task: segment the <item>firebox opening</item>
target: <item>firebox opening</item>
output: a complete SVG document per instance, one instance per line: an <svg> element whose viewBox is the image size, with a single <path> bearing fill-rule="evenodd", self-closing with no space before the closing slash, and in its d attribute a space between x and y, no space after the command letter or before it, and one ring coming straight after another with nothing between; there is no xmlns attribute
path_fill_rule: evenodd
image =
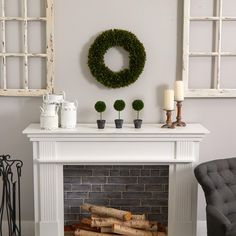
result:
<svg viewBox="0 0 236 236"><path fill-rule="evenodd" d="M71 230L71 226L76 227L83 219L90 218L91 214L87 211L83 210L81 206L86 203L101 206L127 211L128 211L135 215L141 215L145 214L147 220L151 222L158 222L159 226L167 227L168 221L168 194L169 172L169 166L163 165L81 165L69 165L64 167L64 220L65 228L69 231ZM69 235L68 233L64 235Z"/></svg>

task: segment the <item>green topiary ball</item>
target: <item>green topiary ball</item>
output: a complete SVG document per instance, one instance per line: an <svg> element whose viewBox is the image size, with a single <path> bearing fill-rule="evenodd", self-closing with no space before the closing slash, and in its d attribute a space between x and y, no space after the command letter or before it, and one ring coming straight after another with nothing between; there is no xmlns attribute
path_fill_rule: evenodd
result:
<svg viewBox="0 0 236 236"><path fill-rule="evenodd" d="M94 107L97 112L101 113L105 111L106 110L106 106L105 102L101 101L97 101Z"/></svg>
<svg viewBox="0 0 236 236"><path fill-rule="evenodd" d="M144 108L144 104L142 100L134 100L132 104L133 109L136 111L140 111Z"/></svg>
<svg viewBox="0 0 236 236"><path fill-rule="evenodd" d="M116 100L114 104L114 108L116 111L120 111L124 110L126 104L125 103L123 100Z"/></svg>

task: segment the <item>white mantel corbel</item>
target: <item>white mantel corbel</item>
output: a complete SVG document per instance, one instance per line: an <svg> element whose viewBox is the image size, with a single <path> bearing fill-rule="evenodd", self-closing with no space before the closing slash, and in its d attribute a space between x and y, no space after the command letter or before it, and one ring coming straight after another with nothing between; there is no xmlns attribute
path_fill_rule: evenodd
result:
<svg viewBox="0 0 236 236"><path fill-rule="evenodd" d="M159 124L144 124L142 129L134 129L132 125L127 125L122 129L115 129L113 125L107 125L104 130L98 130L95 125L87 124L78 125L76 129L67 130L65 129L58 129L53 131L41 130L38 124L32 124L23 131L33 143L34 175L35 228L35 236L64 236L63 174L63 165L86 164L143 164L165 164L169 165L169 193L168 236L196 236L197 208L197 184L193 175L193 168L199 160L199 143L209 131L199 124L189 124L186 128L166 129L161 129Z"/></svg>

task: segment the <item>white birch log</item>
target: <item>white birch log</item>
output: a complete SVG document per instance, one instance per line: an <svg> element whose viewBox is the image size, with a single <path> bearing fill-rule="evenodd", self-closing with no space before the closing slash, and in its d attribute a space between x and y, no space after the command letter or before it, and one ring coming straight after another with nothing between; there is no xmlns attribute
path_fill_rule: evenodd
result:
<svg viewBox="0 0 236 236"><path fill-rule="evenodd" d="M141 214L143 215L132 215L132 220L146 220L146 218L145 214Z"/></svg>
<svg viewBox="0 0 236 236"><path fill-rule="evenodd" d="M143 229L153 231L156 229L157 232L157 223L152 223L146 220L134 220L124 221L114 218L105 218L99 217L101 218L92 218L91 221L91 227L110 227L114 225L112 224L117 224L133 228L139 229Z"/></svg>
<svg viewBox="0 0 236 236"><path fill-rule="evenodd" d="M158 232L153 232L147 231L131 228L129 227L116 224L114 224L113 227L113 232L119 234L123 235L136 236L158 236Z"/></svg>
<svg viewBox="0 0 236 236"><path fill-rule="evenodd" d="M120 210L112 208L108 208L103 206L98 206L89 204L85 204L81 206L82 209L90 212L97 215L107 217L112 217L126 221L131 219L132 217L132 216L131 212L125 211Z"/></svg>

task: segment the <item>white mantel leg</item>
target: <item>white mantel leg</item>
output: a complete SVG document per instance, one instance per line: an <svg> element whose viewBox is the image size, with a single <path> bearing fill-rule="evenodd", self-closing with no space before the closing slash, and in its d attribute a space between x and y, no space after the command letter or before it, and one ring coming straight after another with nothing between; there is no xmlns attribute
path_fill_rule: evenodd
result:
<svg viewBox="0 0 236 236"><path fill-rule="evenodd" d="M51 165L53 164L39 164L38 160L56 160L56 142L41 142L39 143L34 143L34 149L36 150L34 153L34 180L35 202L35 224L36 236L47 236L51 235L58 236L64 236L64 207L63 200L64 202L63 189L63 165L59 164Z"/></svg>
<svg viewBox="0 0 236 236"><path fill-rule="evenodd" d="M171 164L169 170L169 201L168 224L168 236L196 236L197 212L197 183L195 178L193 174L193 170L196 164L192 163L190 164L183 164L179 165ZM195 142L189 142L181 141L176 143L176 159L190 159L198 161L199 149L199 143Z"/></svg>

